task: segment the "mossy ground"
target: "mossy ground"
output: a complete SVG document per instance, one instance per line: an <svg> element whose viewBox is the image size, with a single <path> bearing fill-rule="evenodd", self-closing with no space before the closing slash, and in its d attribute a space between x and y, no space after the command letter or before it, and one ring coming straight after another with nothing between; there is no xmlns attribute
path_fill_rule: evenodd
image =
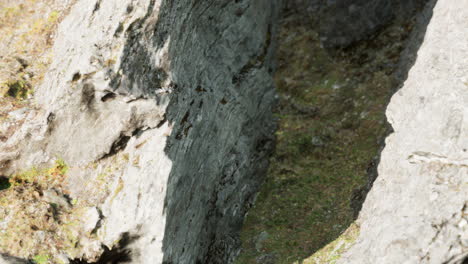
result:
<svg viewBox="0 0 468 264"><path fill-rule="evenodd" d="M63 13L56 1L52 0L0 0L0 98L7 96L20 100L28 98L33 93L33 88L41 82L50 61L52 55L50 49L53 43L53 34L57 24L61 18Z"/></svg>
<svg viewBox="0 0 468 264"><path fill-rule="evenodd" d="M355 242L359 235L360 229L359 225L352 223L344 233L334 241L330 243L323 248L318 251L312 256L304 260L301 264L335 264L342 256ZM293 263L298 264L298 262Z"/></svg>
<svg viewBox="0 0 468 264"><path fill-rule="evenodd" d="M66 164L58 159L52 167L43 169L33 168L14 175L9 180L9 186L0 191L0 249L2 253L7 253L11 255L34 259L38 263L48 263L49 256L47 252L57 248L61 249L74 248L78 236L70 236L77 231L62 223L71 223L80 215L76 212L82 208L66 208L62 205L53 203L45 199L45 193L49 190L53 190L59 194L63 192L63 180L68 168ZM58 239L62 239L58 248L56 244Z"/></svg>
<svg viewBox="0 0 468 264"><path fill-rule="evenodd" d="M313 19L298 12L291 12L282 19L279 41L278 60L278 70L275 78L281 101L276 112L280 126L277 136L277 149L271 160L270 170L255 205L248 214L241 237L243 248L236 264L260 263L265 264L269 263L290 264L296 261L302 261L335 239L347 229L354 220L350 202L354 190L365 184L367 180L367 171L372 161L379 153L381 143L388 131L385 116L385 108L396 85L393 75L402 47L402 41L407 35L406 25L394 24L383 30L371 40L360 43L344 51L337 51L332 55L321 47ZM258 236L265 231L270 235L259 244Z"/></svg>
<svg viewBox="0 0 468 264"><path fill-rule="evenodd" d="M52 57L51 49L53 42L54 33L57 25L65 12L65 5L58 0L0 0L0 143L6 141L23 122L20 120L14 120L14 125L8 117L8 113L23 108L32 108L31 99L33 97L34 89L41 83Z"/></svg>
<svg viewBox="0 0 468 264"><path fill-rule="evenodd" d="M115 198L123 188L123 182L118 180L116 176L125 162L125 158L113 157L107 166L93 167L93 163L85 167L76 167L69 170L80 170L89 172L89 180L85 183L86 188L80 187L84 193L78 195L70 190L68 179L69 169L63 160L57 159L52 167L32 168L10 176L8 180L5 176L0 179L0 252L10 255L32 260L39 264L62 263L61 257L73 259L87 259L93 262L102 252L99 242L95 244L102 232L98 224L92 229L85 229L90 212L97 212L97 206L109 197Z"/></svg>

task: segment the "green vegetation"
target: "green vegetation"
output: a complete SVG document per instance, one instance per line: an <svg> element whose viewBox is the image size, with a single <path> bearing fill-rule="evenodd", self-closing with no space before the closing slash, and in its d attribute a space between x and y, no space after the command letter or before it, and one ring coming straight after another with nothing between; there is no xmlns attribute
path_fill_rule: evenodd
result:
<svg viewBox="0 0 468 264"><path fill-rule="evenodd" d="M346 252L355 242L359 235L359 228L356 224L352 224L343 234L334 241L328 244L328 245L321 249L312 256L304 260L301 264L334 264L341 258L342 254ZM298 264L296 261L294 264Z"/></svg>
<svg viewBox="0 0 468 264"><path fill-rule="evenodd" d="M270 263L264 259L272 259L275 264L289 264L306 259L342 234L350 243L349 232L356 234L356 230L343 233L354 222L354 213L350 205L355 190L366 183L368 170L373 159L379 154L380 144L388 132L385 115L385 108L395 86L395 81L392 76L402 44L391 40L404 38L404 33L398 25L393 25L382 31L376 38L332 55L320 46L318 34L314 30L315 25L305 17L293 14L282 20L280 37L278 70L275 77L280 100L276 113L280 126L277 136L277 149L272 158L268 175L255 204L248 214L242 234L243 250L236 263L243 264ZM259 248L257 242L262 232L268 232L268 237ZM306 263L334 263L321 260L314 262L311 257ZM333 252L341 254L345 248ZM332 259L337 259L336 253Z"/></svg>
<svg viewBox="0 0 468 264"><path fill-rule="evenodd" d="M13 175L10 179L10 185L20 185L26 183L33 183L44 189L48 187L53 186L58 183L62 181L64 177L68 170L68 167L62 159L57 159L53 167L49 168L39 169L35 167L17 174Z"/></svg>
<svg viewBox="0 0 468 264"><path fill-rule="evenodd" d="M51 58L50 48L53 44L51 37L63 13L57 10L49 10L54 7L52 2L44 5L43 1L29 0L20 0L13 2L0 4L0 40L3 44L0 53L1 60L0 62L0 103L5 105L1 97L9 97L10 99L21 100L29 98L33 92L33 88L39 84L42 80Z"/></svg>
<svg viewBox="0 0 468 264"><path fill-rule="evenodd" d="M49 257L50 259L49 255L36 255L33 259L33 261L37 264L45 264L49 263Z"/></svg>
<svg viewBox="0 0 468 264"><path fill-rule="evenodd" d="M7 182L10 186L0 192L0 220L3 224L0 228L0 251L10 255L33 260L37 263L62 263L61 254L65 254L70 258L81 258L85 247L104 233L106 229L95 230L83 229L83 219L107 198L114 199L124 189L124 181L116 177L129 160L129 155L117 155L109 159L106 164L91 163L79 168L85 173L89 173L90 176L84 186L72 190L66 180L69 167L64 160L58 159L49 167L34 167L11 176ZM97 250L96 255L101 254Z"/></svg>
<svg viewBox="0 0 468 264"><path fill-rule="evenodd" d="M7 95L16 99L26 99L31 92L31 87L29 83L22 79L13 81L6 82L6 83L2 85L7 89L3 89L6 90Z"/></svg>
<svg viewBox="0 0 468 264"><path fill-rule="evenodd" d="M5 178L5 187L0 193L0 207L4 210L0 210L0 218L6 221L1 229L0 244L0 250L16 256L33 259L36 264L55 263L51 262L52 256L43 252L50 252L50 248L74 249L78 241L80 227L74 223L82 216L85 209L81 207L70 207L55 203L53 199L65 201L62 184L68 170L67 164L61 159L57 159L51 168L33 168L11 176L9 180ZM61 242L57 245L53 244L56 238ZM46 192L52 193L48 199ZM52 237L44 240L43 236Z"/></svg>

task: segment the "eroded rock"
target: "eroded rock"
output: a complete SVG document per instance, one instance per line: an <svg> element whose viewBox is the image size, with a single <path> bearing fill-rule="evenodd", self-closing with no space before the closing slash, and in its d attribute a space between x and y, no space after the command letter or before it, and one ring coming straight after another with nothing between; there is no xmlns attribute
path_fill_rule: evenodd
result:
<svg viewBox="0 0 468 264"><path fill-rule="evenodd" d="M467 239L468 235L467 220L468 193L467 182L468 178L467 153L468 123L466 117L468 113L468 97L466 77L468 73L467 55L468 1L464 0L456 2L439 0L434 8L433 15L415 62L402 89L394 95L387 109L387 117L395 131L387 138L378 169L379 176L367 198L359 217L360 235L357 241L338 263L390 263L465 263L468 255Z"/></svg>
<svg viewBox="0 0 468 264"><path fill-rule="evenodd" d="M38 258L57 263L66 257L70 263L90 263L104 261L143 263L230 263L239 250L238 233L246 210L250 207L267 166L267 160L272 148L274 125L271 109L275 100L272 78L276 28L277 3L273 1L180 1L140 0L136 1L78 0L69 3L66 14L60 24L51 52L54 56L41 85L34 88L34 100L22 115L23 120L7 133L0 148L0 173L18 180L15 186L33 194L29 206L40 205L44 212L36 214L58 232L43 235L41 227L30 228L26 217L22 224L29 233L8 242L18 246L17 251L5 244L0 250L11 255L31 259ZM55 160L68 169L56 172L48 170ZM10 189L3 193L17 196L20 209L21 191ZM35 244L37 233L48 241L39 247ZM69 229L62 228L70 221L76 223ZM35 241L29 248L20 245L31 241ZM67 245L62 245L68 234Z"/></svg>

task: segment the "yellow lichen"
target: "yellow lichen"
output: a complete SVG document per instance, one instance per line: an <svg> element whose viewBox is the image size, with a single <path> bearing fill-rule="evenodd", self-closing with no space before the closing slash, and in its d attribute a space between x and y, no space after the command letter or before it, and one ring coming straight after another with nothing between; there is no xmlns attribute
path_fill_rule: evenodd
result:
<svg viewBox="0 0 468 264"><path fill-rule="evenodd" d="M53 167L40 169L34 167L28 170L19 173L14 175L10 179L10 185L20 185L24 183L34 183L40 187L45 188L56 185L62 182L64 177L68 170L68 167L63 160L57 159Z"/></svg>

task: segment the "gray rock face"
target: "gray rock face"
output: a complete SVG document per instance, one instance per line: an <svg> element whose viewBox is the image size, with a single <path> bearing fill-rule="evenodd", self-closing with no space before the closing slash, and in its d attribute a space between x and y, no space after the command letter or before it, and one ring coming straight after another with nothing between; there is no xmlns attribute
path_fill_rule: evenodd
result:
<svg viewBox="0 0 468 264"><path fill-rule="evenodd" d="M23 260L18 258L7 256L1 256L0 254L0 264L29 264L30 262L26 260Z"/></svg>
<svg viewBox="0 0 468 264"><path fill-rule="evenodd" d="M395 130L387 139L378 169L379 175L364 204L358 220L361 230L357 241L339 262L344 264L399 263L429 263L433 264L446 263L466 263L468 256L468 117L468 50L466 44L468 40L468 0L455 1L439 0L434 8L433 15L415 62L402 89L394 95L387 109L387 118Z"/></svg>
<svg viewBox="0 0 468 264"><path fill-rule="evenodd" d="M72 251L56 247L50 254L51 258L83 259L90 261L107 258L105 247L127 254L118 261L136 263L230 263L239 251L238 234L244 215L252 202L267 167L267 158L272 149L275 126L271 111L275 99L272 78L278 3L269 0L239 1L79 0L69 7L68 14L59 27L53 50L54 58L41 87L36 89L35 97L37 106L28 110L23 124L0 148L0 174L12 175L27 168L47 164L59 156L70 167L64 184L70 200L86 206L88 214L83 215L81 238Z"/></svg>
<svg viewBox="0 0 468 264"><path fill-rule="evenodd" d="M320 25L320 33L324 46L328 48L343 48L357 41L364 39L391 22L393 19L404 18L411 16L415 10L420 9L429 0L396 0L392 1L384 0L340 0L328 1L322 0L322 10L319 15L321 16Z"/></svg>

